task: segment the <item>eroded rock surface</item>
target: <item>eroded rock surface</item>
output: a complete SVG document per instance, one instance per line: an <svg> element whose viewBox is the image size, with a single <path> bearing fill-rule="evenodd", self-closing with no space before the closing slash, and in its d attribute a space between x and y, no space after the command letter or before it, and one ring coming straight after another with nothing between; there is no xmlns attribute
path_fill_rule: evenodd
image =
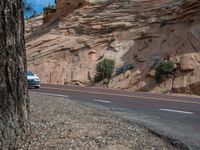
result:
<svg viewBox="0 0 200 150"><path fill-rule="evenodd" d="M43 83L73 84L88 85L92 83L95 73L95 68L97 63L104 58L110 58L116 60L116 67L121 67L124 63L133 64L134 69L119 75L114 75L110 83L109 87L114 88L119 88L144 91L159 92L176 92L194 94L200 94L200 16L200 0L151 0L147 1L141 0L113 0L102 4L91 5L87 5L75 10L71 13L61 17L57 20L52 21L47 25L43 25L34 30L27 38L27 50L28 68L33 71L39 74ZM155 82L154 75L148 75L152 70L153 63L158 60L172 60L176 65L176 71L173 77L167 79L159 84Z"/></svg>

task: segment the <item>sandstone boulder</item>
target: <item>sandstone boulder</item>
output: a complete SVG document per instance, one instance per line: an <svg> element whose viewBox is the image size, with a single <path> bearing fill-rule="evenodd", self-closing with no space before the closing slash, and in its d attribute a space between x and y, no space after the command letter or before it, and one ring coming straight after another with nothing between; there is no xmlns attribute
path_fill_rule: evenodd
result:
<svg viewBox="0 0 200 150"><path fill-rule="evenodd" d="M154 77L155 77L156 73L156 71L155 70L151 70L147 75L147 76Z"/></svg>
<svg viewBox="0 0 200 150"><path fill-rule="evenodd" d="M180 61L180 67L181 71L192 71L196 68L195 65L194 61L195 57L194 59L193 55L184 55Z"/></svg>

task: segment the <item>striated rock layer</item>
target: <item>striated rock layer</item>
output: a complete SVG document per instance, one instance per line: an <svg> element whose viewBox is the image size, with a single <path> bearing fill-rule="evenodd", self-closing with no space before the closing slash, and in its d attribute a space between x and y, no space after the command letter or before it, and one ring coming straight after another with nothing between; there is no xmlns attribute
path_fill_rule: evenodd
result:
<svg viewBox="0 0 200 150"><path fill-rule="evenodd" d="M87 5L75 10L71 13L63 16L58 19L53 18L50 23L37 27L31 34L27 35L27 50L28 68L33 71L39 74L43 83L66 84L91 85L95 74L95 68L97 63L104 58L113 58L116 62L116 67L120 67L124 64L133 64L134 68L119 75L114 75L108 87L143 91L160 92L168 93L173 92L195 94L200 94L200 0L113 0L102 4L92 5ZM155 82L155 72L152 65L158 60L172 60L176 65L176 70L174 76L165 79L159 84Z"/></svg>

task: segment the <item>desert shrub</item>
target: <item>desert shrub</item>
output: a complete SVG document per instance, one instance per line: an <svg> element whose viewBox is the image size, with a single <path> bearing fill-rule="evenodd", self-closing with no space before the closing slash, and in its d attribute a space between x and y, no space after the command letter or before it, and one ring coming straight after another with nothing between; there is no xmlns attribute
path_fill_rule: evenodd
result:
<svg viewBox="0 0 200 150"><path fill-rule="evenodd" d="M152 64L151 69L153 69L158 65L161 60L160 57L154 57L153 59L152 57L153 62L153 66Z"/></svg>
<svg viewBox="0 0 200 150"><path fill-rule="evenodd" d="M116 69L116 74L118 75L124 73L128 70L130 70L134 69L134 68L133 64L129 64L125 63L124 65Z"/></svg>
<svg viewBox="0 0 200 150"><path fill-rule="evenodd" d="M107 88L109 87L110 79L105 79L103 82L103 86Z"/></svg>
<svg viewBox="0 0 200 150"><path fill-rule="evenodd" d="M174 72L174 63L171 61L162 61L160 62L155 66L156 74L155 78L157 82L161 82L160 81L163 75L172 75Z"/></svg>
<svg viewBox="0 0 200 150"><path fill-rule="evenodd" d="M104 59L97 64L96 69L95 82L98 82L104 79L109 78L111 77L115 66L115 64L114 60L105 58L106 59Z"/></svg>
<svg viewBox="0 0 200 150"><path fill-rule="evenodd" d="M104 85L108 85L110 82L110 80L109 79L105 79L103 82Z"/></svg>

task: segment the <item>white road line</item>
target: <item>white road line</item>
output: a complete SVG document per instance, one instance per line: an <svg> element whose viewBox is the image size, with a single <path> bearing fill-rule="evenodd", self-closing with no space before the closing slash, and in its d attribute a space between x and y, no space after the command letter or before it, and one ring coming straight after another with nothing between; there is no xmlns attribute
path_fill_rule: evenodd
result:
<svg viewBox="0 0 200 150"><path fill-rule="evenodd" d="M55 96L60 97L69 98L69 96L68 95L64 95L56 94L44 93L45 94L49 96Z"/></svg>
<svg viewBox="0 0 200 150"><path fill-rule="evenodd" d="M93 100L96 102L107 103L108 104L113 103L111 101L99 100Z"/></svg>
<svg viewBox="0 0 200 150"><path fill-rule="evenodd" d="M195 114L192 112L183 111L179 110L167 109L158 109L161 111L165 111L178 113L189 114Z"/></svg>
<svg viewBox="0 0 200 150"><path fill-rule="evenodd" d="M60 97L69 98L69 96L67 95L54 94L48 93L34 92L30 92L32 93L41 94L42 95L53 96Z"/></svg>

